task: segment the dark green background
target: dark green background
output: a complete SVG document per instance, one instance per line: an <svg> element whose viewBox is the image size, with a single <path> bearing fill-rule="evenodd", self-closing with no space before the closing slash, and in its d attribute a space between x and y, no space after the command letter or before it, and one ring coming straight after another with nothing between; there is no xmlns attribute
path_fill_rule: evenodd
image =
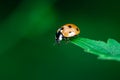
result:
<svg viewBox="0 0 120 80"><path fill-rule="evenodd" d="M0 80L120 80L120 62L114 61L101 60L97 59L97 56L87 53L85 53L82 49L75 45L70 43L67 44L63 42L61 45L54 45L54 38L56 30L61 26L67 23L73 23L79 26L81 30L80 36L86 38L90 38L90 39L107 41L108 38L113 38L120 42L120 0L0 0Z"/></svg>

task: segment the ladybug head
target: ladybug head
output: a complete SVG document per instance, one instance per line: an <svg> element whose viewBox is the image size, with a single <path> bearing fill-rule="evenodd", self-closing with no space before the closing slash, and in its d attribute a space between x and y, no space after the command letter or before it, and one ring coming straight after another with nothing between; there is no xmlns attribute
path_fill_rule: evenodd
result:
<svg viewBox="0 0 120 80"><path fill-rule="evenodd" d="M61 42L59 41L62 41L64 37L60 31L60 30L56 32L56 34L55 39L58 44Z"/></svg>

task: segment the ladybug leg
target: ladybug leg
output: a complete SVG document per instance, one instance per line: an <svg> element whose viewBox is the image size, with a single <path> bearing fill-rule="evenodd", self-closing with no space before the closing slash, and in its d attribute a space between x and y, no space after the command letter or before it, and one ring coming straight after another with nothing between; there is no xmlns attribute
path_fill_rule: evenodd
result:
<svg viewBox="0 0 120 80"><path fill-rule="evenodd" d="M70 40L67 36L66 40L69 41Z"/></svg>
<svg viewBox="0 0 120 80"><path fill-rule="evenodd" d="M67 43L71 40L67 37L64 38L66 42Z"/></svg>
<svg viewBox="0 0 120 80"><path fill-rule="evenodd" d="M76 35L75 38L78 38L79 36L80 35Z"/></svg>

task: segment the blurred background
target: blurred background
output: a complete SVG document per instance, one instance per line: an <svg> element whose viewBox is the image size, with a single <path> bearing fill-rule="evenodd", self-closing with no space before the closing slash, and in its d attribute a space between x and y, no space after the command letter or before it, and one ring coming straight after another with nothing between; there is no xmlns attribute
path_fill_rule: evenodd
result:
<svg viewBox="0 0 120 80"><path fill-rule="evenodd" d="M84 52L81 48L71 43L66 44L65 42L60 45L54 45L55 40L54 39L56 31L58 28L67 23L73 23L77 25L81 30L80 36L86 38L97 40L101 40L106 42L108 38L112 38L120 42L120 0L0 0L0 80L120 80L120 62L114 61L101 60L97 59L97 56Z"/></svg>

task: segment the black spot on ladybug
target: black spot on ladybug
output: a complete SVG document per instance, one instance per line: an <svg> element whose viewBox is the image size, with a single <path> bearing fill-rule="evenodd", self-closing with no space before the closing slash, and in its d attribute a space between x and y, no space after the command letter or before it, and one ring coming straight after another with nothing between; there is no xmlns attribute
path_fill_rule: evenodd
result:
<svg viewBox="0 0 120 80"><path fill-rule="evenodd" d="M71 33L71 32L72 31L68 32Z"/></svg>
<svg viewBox="0 0 120 80"><path fill-rule="evenodd" d="M72 28L72 26L70 25L67 26L70 28Z"/></svg>
<svg viewBox="0 0 120 80"><path fill-rule="evenodd" d="M65 29L63 28L62 26L61 30Z"/></svg>
<svg viewBox="0 0 120 80"><path fill-rule="evenodd" d="M80 31L78 30L80 29L76 28L77 31Z"/></svg>

